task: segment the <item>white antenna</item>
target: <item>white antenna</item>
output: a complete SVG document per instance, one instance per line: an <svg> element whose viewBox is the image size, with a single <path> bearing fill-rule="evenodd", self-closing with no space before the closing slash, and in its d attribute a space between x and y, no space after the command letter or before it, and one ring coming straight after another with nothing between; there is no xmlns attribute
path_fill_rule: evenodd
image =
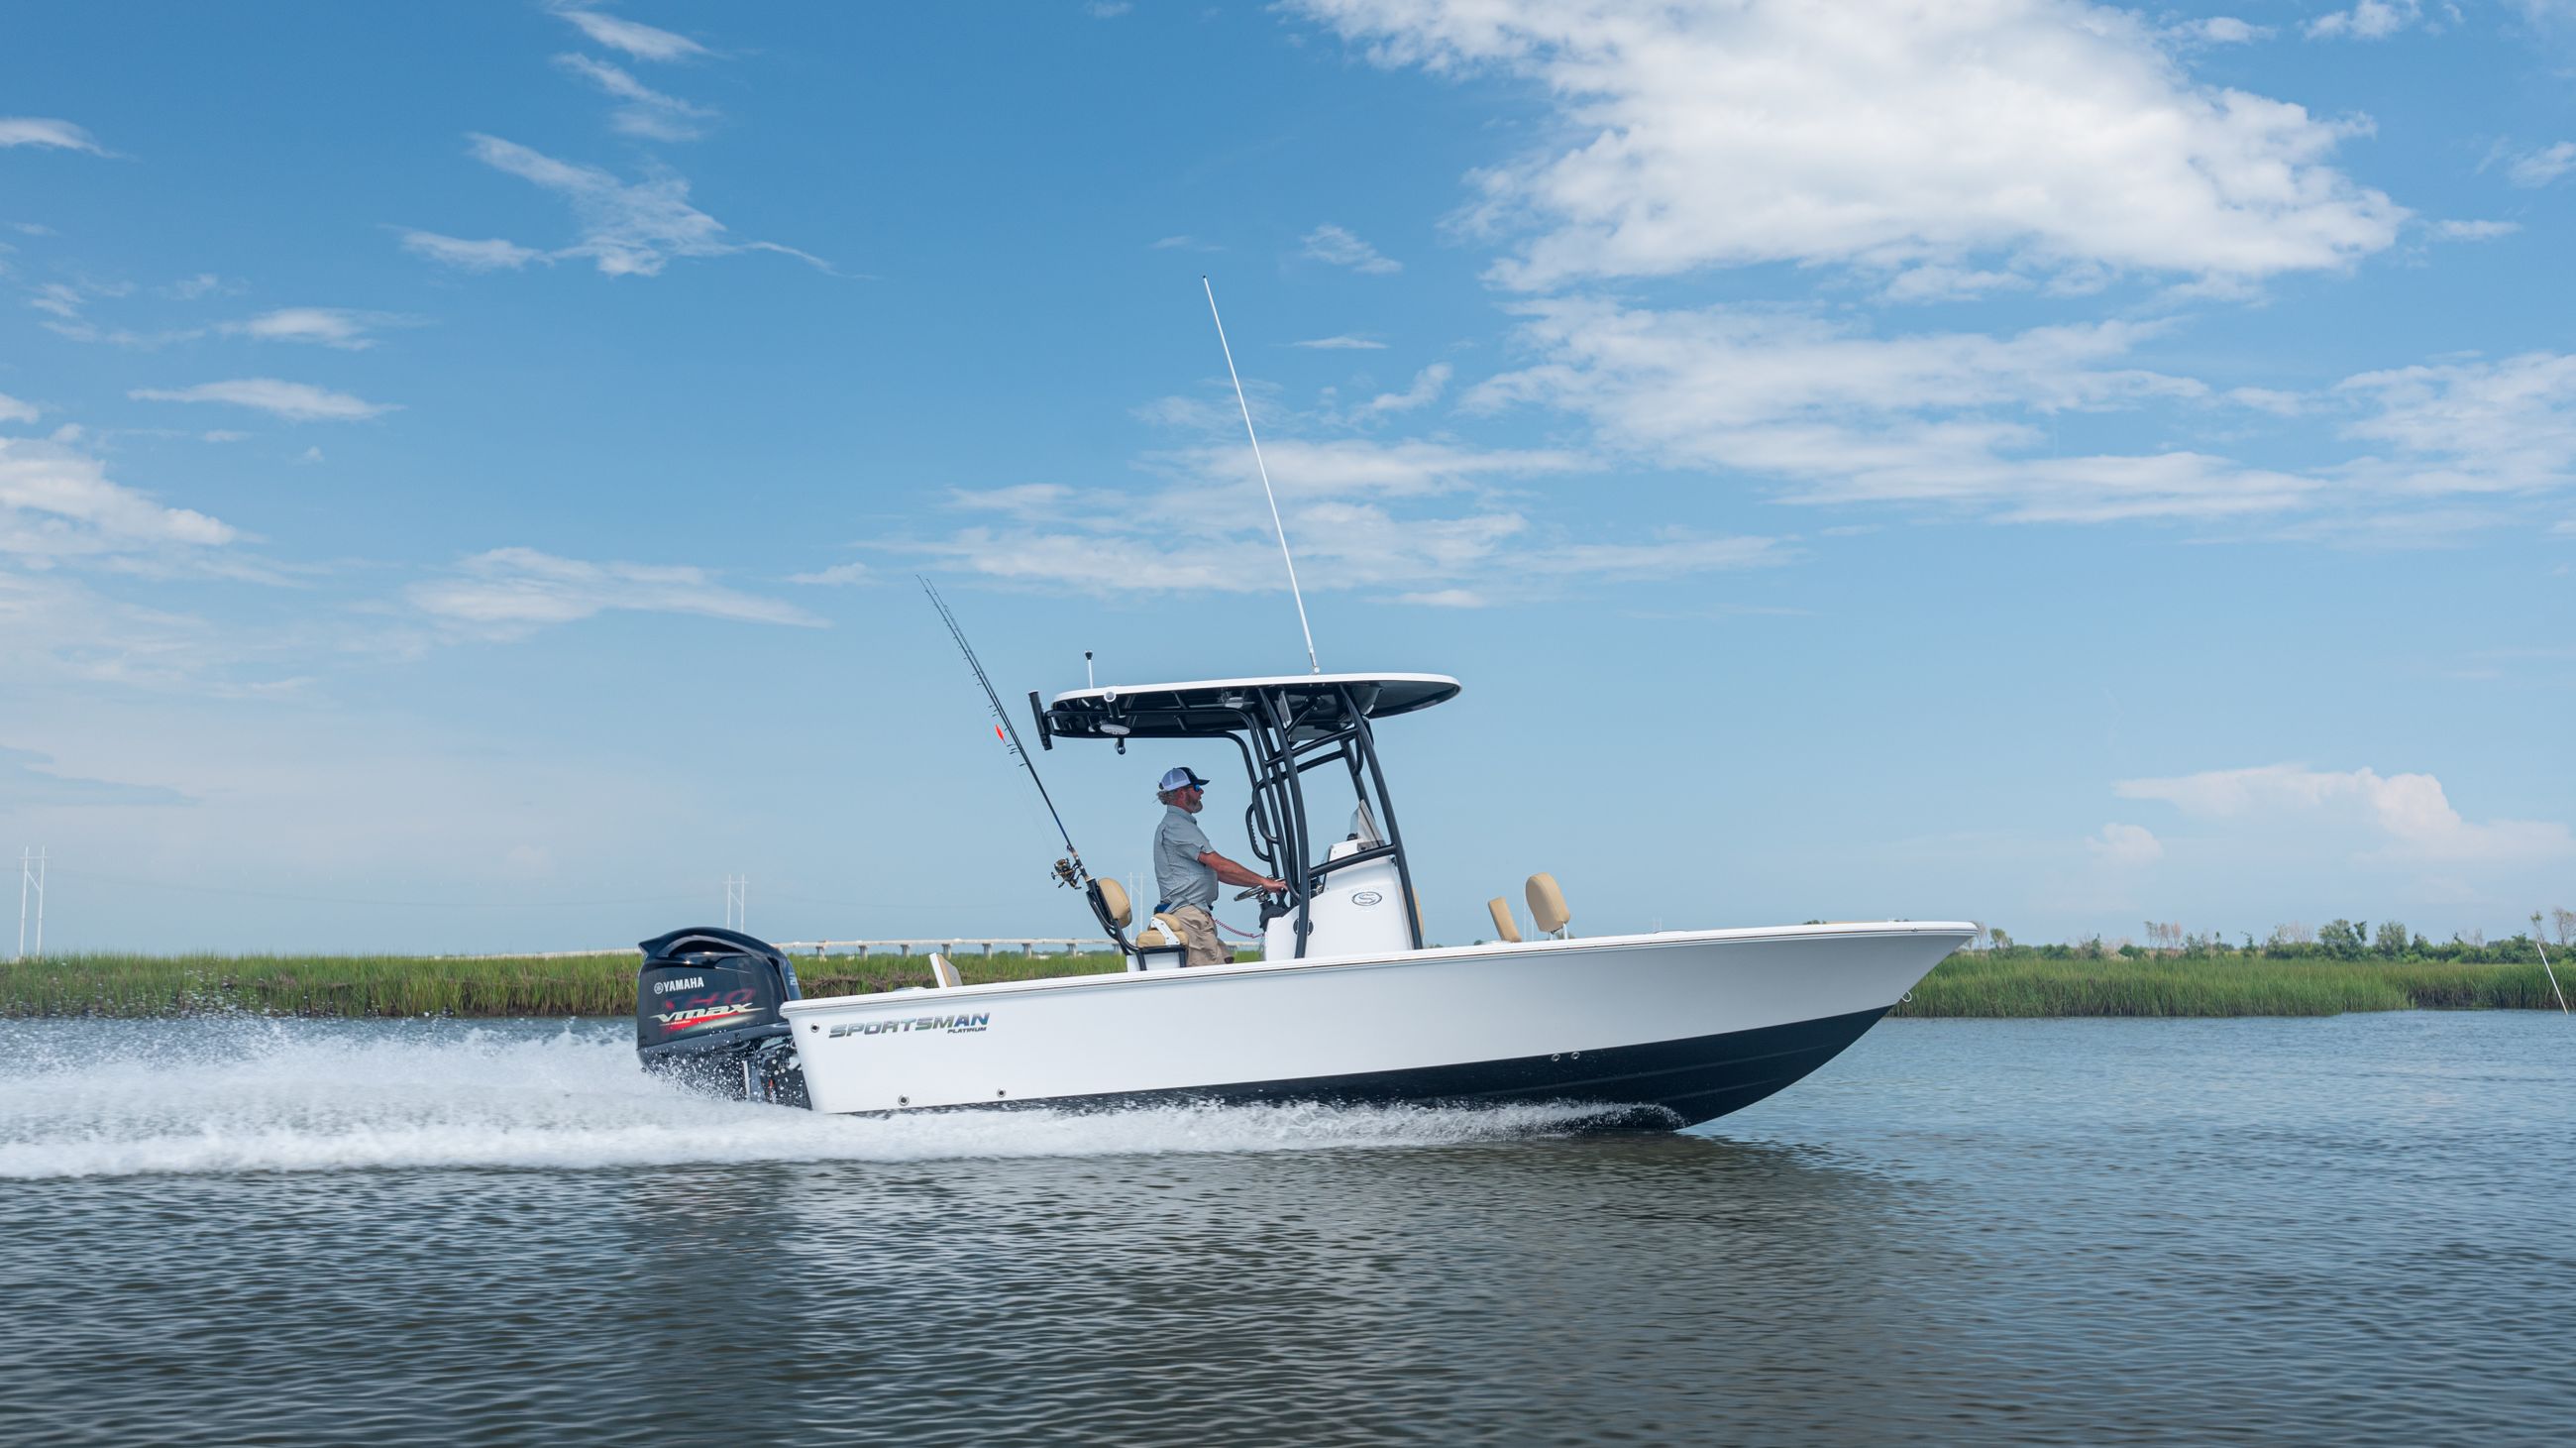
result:
<svg viewBox="0 0 2576 1448"><path fill-rule="evenodd" d="M747 876L727 875L725 879L725 928L747 931Z"/></svg>
<svg viewBox="0 0 2576 1448"><path fill-rule="evenodd" d="M1096 688L1096 679L1093 667L1093 651L1085 650L1084 654L1086 669L1086 688Z"/></svg>
<svg viewBox="0 0 2576 1448"><path fill-rule="evenodd" d="M1222 323L1209 279L1204 274L1202 279L1239 403L1262 483L1280 542L1310 662L1310 672L1321 674L1311 631L1275 498L1258 443L1245 395L1222 328Z"/></svg>

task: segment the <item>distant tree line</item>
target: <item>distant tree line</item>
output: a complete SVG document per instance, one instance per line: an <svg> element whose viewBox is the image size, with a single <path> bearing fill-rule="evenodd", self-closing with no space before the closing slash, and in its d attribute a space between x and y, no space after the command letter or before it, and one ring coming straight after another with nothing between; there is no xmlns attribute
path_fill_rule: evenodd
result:
<svg viewBox="0 0 2576 1448"><path fill-rule="evenodd" d="M2232 943L2216 932L2189 932L2176 922L2144 921L2145 944L2095 935L2072 943L2017 944L2004 929L1988 926L1985 931L1985 950L2050 959L2224 958L2353 961L2370 960L2497 964L2529 963L2540 960L2545 948L2553 961L2564 951L2576 952L2576 912L2560 907L2531 916L2531 930L2489 943L2480 930L2457 931L2448 942L2433 942L2396 920L2371 921L2336 918L2314 928L2296 921L2278 925L2260 942L2248 931Z"/></svg>

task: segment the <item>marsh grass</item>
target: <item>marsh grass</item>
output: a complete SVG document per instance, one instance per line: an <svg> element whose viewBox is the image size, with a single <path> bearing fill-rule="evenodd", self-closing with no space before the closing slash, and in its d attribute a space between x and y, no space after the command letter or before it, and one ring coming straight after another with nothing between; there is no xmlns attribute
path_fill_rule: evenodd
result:
<svg viewBox="0 0 2576 1448"><path fill-rule="evenodd" d="M75 954L0 966L0 1016L173 1016L227 1009L282 1015L377 1017L422 1016L628 1016L634 1011L638 954L626 951L583 956L460 958L385 955L329 956ZM808 996L857 994L932 983L924 957L798 958L799 985ZM1036 978L1119 969L1116 955L960 955L955 962L969 983Z"/></svg>
<svg viewBox="0 0 2576 1448"><path fill-rule="evenodd" d="M1962 1017L2092 1017L2297 1016L2405 1009L2558 1008L2540 964L2301 959L2279 960L2244 955L2051 958L2019 950L1959 953L1937 967L1896 1011L1898 1015Z"/></svg>
<svg viewBox="0 0 2576 1448"><path fill-rule="evenodd" d="M172 1016L219 1010L310 1016L628 1016L634 1010L635 953L570 957L275 956L78 954L0 966L0 1016ZM2026 948L1954 955L1916 987L1897 1015L1967 1017L2320 1015L2398 1009L2557 1008L2538 963L2271 959L2259 955L2054 957ZM795 963L807 996L862 994L931 983L924 957L804 957ZM954 961L969 984L1120 970L1117 955L959 955Z"/></svg>

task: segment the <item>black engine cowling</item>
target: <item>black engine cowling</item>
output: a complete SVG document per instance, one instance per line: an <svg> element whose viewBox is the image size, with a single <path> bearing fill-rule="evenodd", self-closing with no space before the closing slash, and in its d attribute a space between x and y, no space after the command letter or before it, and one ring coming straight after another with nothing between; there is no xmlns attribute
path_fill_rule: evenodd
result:
<svg viewBox="0 0 2576 1448"><path fill-rule="evenodd" d="M746 934L716 927L696 927L640 942L644 958L638 974L637 1036L639 1057L646 1072L734 1098L797 1106L809 1105L790 1033L779 1006L801 997L791 962L779 949Z"/></svg>

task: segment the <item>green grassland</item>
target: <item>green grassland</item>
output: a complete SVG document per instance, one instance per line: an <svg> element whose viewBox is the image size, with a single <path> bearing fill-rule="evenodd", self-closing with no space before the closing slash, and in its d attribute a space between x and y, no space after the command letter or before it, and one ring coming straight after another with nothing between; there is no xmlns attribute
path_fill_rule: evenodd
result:
<svg viewBox="0 0 2576 1448"><path fill-rule="evenodd" d="M637 953L625 951L594 955L527 957L332 956L75 954L0 966L0 1016L170 1016L225 1009L287 1015L350 1016L628 1016L635 1010ZM832 956L797 959L799 985L808 996L857 994L932 984L926 958ZM1122 969L1116 955L961 955L955 963L970 984Z"/></svg>
<svg viewBox="0 0 2576 1448"><path fill-rule="evenodd" d="M2491 947L2444 951L2449 958L2343 958L2314 947L2157 953L2078 946L2015 947L1955 955L1919 984L1896 1013L1907 1016L1972 1017L2315 1015L2397 1009L2557 1008L2532 942L2518 939ZM374 1017L627 1016L634 1010L634 952L566 957L275 956L78 954L0 965L0 1016L169 1016L225 1010L284 1015ZM858 994L931 983L922 957L799 958L799 981L808 996ZM963 955L955 962L969 984L1119 970L1118 956Z"/></svg>
<svg viewBox="0 0 2576 1448"><path fill-rule="evenodd" d="M1922 1017L2112 1017L2303 1016L2404 1009L2558 1008L2540 962L2272 958L2244 954L2050 958L2028 950L1964 952L1946 961L1912 991L1895 1014Z"/></svg>

